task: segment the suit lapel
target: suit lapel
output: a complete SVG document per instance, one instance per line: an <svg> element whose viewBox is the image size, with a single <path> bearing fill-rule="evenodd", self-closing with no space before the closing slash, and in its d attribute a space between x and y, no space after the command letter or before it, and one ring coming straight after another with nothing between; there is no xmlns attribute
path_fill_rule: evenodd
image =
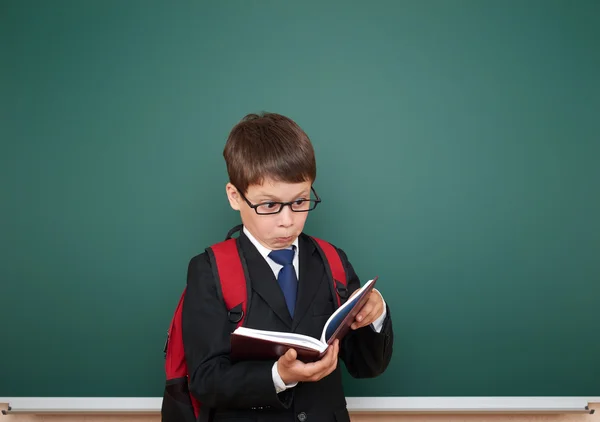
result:
<svg viewBox="0 0 600 422"><path fill-rule="evenodd" d="M292 324L292 319L286 306L284 295L279 286L270 266L249 239L241 232L239 239L240 245L244 254L251 282L251 287L286 325L291 328Z"/></svg>
<svg viewBox="0 0 600 422"><path fill-rule="evenodd" d="M326 279L326 275L322 261L320 256L312 241L305 235L300 235L298 243L299 247L299 273L300 277L299 281L295 312L292 325L292 331L295 331L300 322L310 308L312 303L321 283Z"/></svg>

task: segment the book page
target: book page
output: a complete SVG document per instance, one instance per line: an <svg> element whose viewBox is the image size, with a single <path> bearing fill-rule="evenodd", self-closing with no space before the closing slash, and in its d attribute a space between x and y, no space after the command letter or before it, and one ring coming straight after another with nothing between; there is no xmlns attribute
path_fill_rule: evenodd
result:
<svg viewBox="0 0 600 422"><path fill-rule="evenodd" d="M312 337L296 333L277 332L271 331L259 330L243 327L239 327L234 332L234 334L276 342L290 344L304 347L319 351L320 352L324 351L327 347L327 345Z"/></svg>

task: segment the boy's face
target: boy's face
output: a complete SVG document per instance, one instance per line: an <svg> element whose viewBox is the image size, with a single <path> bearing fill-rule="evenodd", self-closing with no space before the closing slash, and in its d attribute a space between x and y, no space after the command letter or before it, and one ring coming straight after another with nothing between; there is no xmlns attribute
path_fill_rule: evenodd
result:
<svg viewBox="0 0 600 422"><path fill-rule="evenodd" d="M228 182L226 189L229 201L232 208L240 211L242 223L259 242L267 248L273 250L286 248L292 244L302 231L309 212L293 212L289 206L284 206L280 213L267 215L259 215L251 208L233 185ZM279 182L266 178L262 185L251 185L243 196L252 204L258 204L268 202L289 202L301 199L310 199L311 189L311 182L293 183Z"/></svg>

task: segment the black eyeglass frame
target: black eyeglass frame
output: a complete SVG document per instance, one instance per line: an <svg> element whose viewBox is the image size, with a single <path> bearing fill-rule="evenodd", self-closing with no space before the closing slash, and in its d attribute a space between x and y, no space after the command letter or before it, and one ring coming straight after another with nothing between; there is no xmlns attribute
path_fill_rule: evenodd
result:
<svg viewBox="0 0 600 422"><path fill-rule="evenodd" d="M311 207L305 210L294 210L291 205L299 200L287 202L283 202L271 201L263 202L256 204L251 203L240 190L236 188L238 192L250 208L254 209L255 213L259 215L270 215L277 214L281 212L285 206L289 206L290 210L293 212L308 212L314 210L321 201L321 199L315 190L313 186L311 186L311 192L315 195L315 199L302 199L315 205L311 208ZM276 211L267 213L259 212L257 208L264 205L268 205L270 204L274 205L277 204L281 207Z"/></svg>

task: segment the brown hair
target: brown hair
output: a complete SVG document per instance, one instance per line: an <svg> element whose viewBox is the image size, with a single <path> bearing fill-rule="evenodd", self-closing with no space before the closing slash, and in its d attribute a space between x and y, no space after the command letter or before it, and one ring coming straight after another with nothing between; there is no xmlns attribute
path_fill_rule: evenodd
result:
<svg viewBox="0 0 600 422"><path fill-rule="evenodd" d="M242 194L246 193L249 186L255 184L261 184L265 178L271 178L277 181L291 183L299 183L307 181L314 182L316 175L316 164L314 151L310 139L302 129L291 119L282 115L274 113L264 113L260 114L248 114L237 124L231 130L223 152L230 181Z"/></svg>

